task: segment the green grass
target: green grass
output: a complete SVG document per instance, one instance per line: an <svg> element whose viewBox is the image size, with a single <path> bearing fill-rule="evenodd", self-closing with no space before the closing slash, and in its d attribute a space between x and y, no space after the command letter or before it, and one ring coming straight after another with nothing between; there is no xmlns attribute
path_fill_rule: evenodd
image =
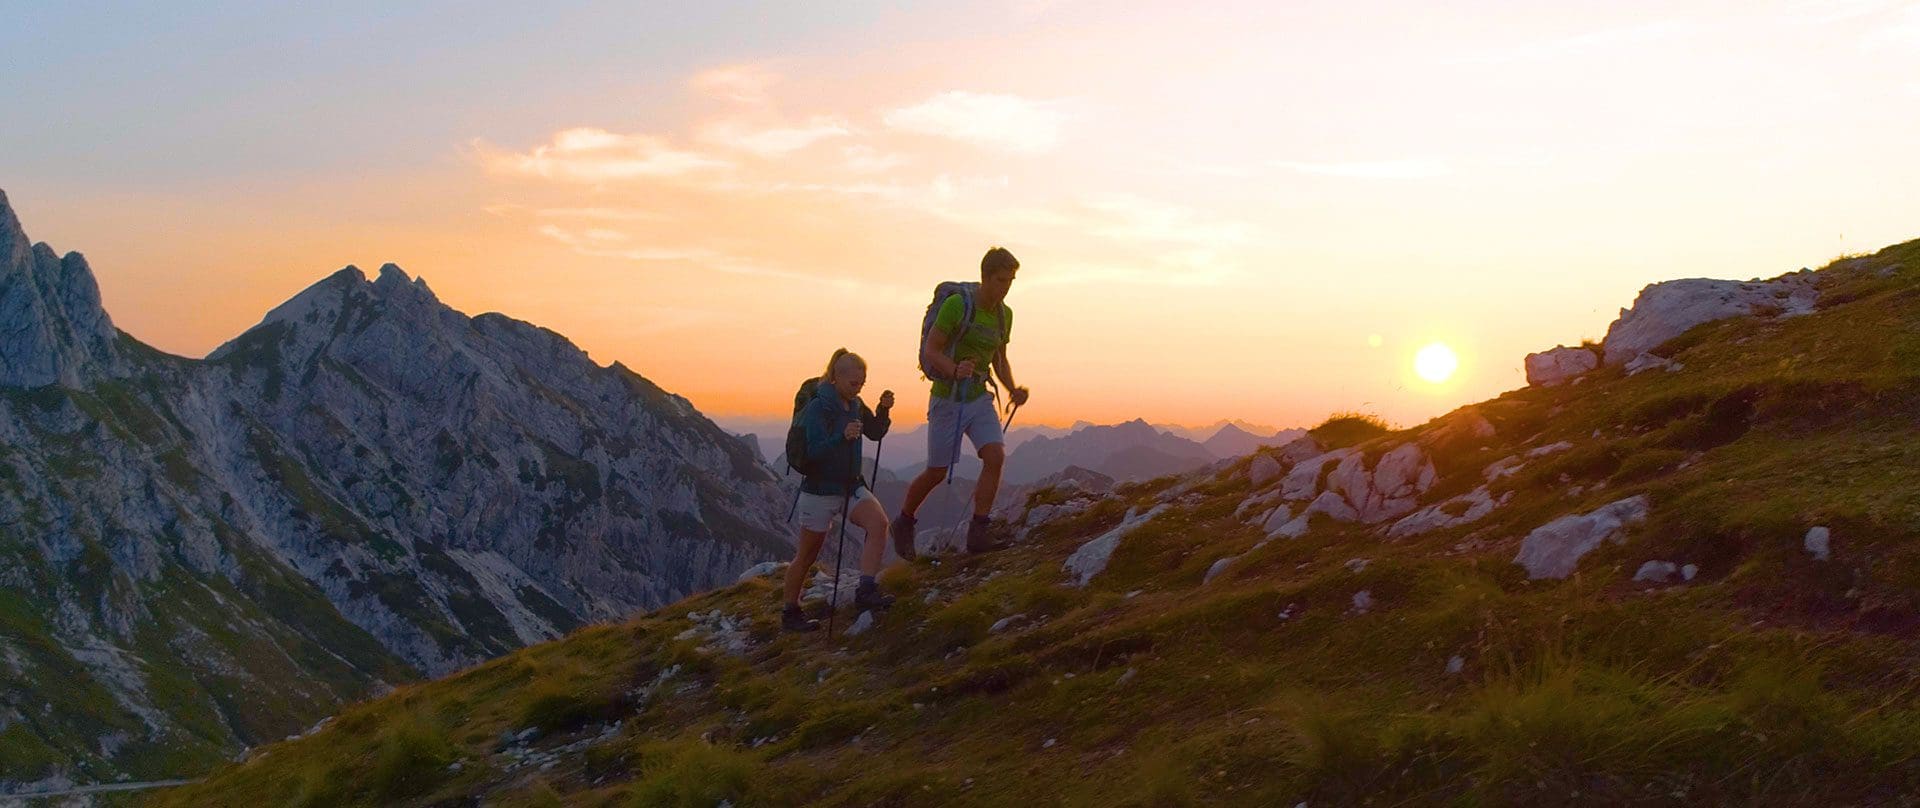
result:
<svg viewBox="0 0 1920 808"><path fill-rule="evenodd" d="M1244 464L1224 472L1124 539L1107 570L1084 589L1063 586L1062 562L1075 548L1188 481L1165 479L1123 486L1088 511L1041 526L1021 546L986 558L944 558L889 570L882 583L902 599L871 633L847 639L779 632L773 581L753 580L611 626L594 626L448 678L359 705L314 737L279 745L198 785L155 796L156 805L284 804L348 771L391 772L326 796L338 803L430 805L470 798L513 805L1078 805L1889 804L1920 790L1920 643L1920 372L1920 270L1879 271L1898 262L1920 269L1919 241L1831 268L1821 281L1831 302L1810 318L1707 324L1660 349L1687 367L1680 373L1598 371L1583 385L1517 390L1473 408L1497 428L1494 438L1440 443L1436 494L1477 488L1486 464L1562 440L1574 448L1536 458L1492 489L1514 498L1478 522L1387 543L1369 527L1321 521L1302 539L1270 542L1232 514L1248 490ZM1567 581L1529 581L1512 560L1521 537L1541 523L1641 493L1654 502L1650 521L1588 555ZM1375 456L1438 427L1400 429L1350 414L1321 425L1315 438ZM689 611L718 609L751 620L752 650L736 658L683 638ZM548 771L513 770L498 736L529 726L537 749L573 749ZM1694 582L1657 585L1630 581L1641 562L1656 559L1699 565ZM1816 563L1799 546L1809 525L1833 529L1835 559ZM1237 557L1228 573L1203 586L1204 571L1225 556ZM1375 605L1361 614L1352 599L1364 589ZM1030 503L1059 502L1060 492L1036 492Z"/></svg>

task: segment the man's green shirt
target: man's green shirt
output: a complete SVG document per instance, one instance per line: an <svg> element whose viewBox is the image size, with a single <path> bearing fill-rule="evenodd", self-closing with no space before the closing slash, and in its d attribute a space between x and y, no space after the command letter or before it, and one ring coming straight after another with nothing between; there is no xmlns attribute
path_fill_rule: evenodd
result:
<svg viewBox="0 0 1920 808"><path fill-rule="evenodd" d="M972 324L964 334L957 353L952 354L955 362L973 359L977 368L975 381L965 385L965 400L972 401L987 393L984 377L990 370L994 360L1009 342L1013 318L1012 309L1003 303L995 312L976 305ZM936 316L933 328L948 335L950 345L964 312L965 306L960 294L947 296ZM952 395L951 382L938 378L932 385L932 395L936 398L946 398Z"/></svg>

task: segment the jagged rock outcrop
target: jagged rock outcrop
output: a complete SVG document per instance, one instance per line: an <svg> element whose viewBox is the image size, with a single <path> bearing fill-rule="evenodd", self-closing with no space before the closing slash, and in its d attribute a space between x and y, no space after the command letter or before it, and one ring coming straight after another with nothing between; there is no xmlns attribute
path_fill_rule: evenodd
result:
<svg viewBox="0 0 1920 808"><path fill-rule="evenodd" d="M176 773L143 767L222 759L239 748L295 733L345 703L424 673L441 674L597 620L612 619L734 581L745 567L789 553L775 475L748 448L675 397L618 364L600 368L558 334L495 313L470 318L440 303L424 283L389 265L372 282L350 267L310 287L204 361L166 356L111 328L85 260L26 243L12 212L0 208L0 357L0 596L11 616L0 639L0 731L14 726L10 749L58 751L0 756L0 783L65 778L86 782Z"/></svg>
<svg viewBox="0 0 1920 808"><path fill-rule="evenodd" d="M1560 579L1572 574L1580 558L1607 540L1620 541L1626 528L1644 522L1649 512L1649 500L1644 494L1611 503L1589 513L1565 516L1534 529L1524 540L1513 562L1526 568L1530 579Z"/></svg>
<svg viewBox="0 0 1920 808"><path fill-rule="evenodd" d="M99 289L85 257L74 251L60 257L49 245L30 243L4 192L0 190L0 385L25 388L56 384L77 387L92 381L125 374L126 366L117 348L118 333L101 305Z"/></svg>
<svg viewBox="0 0 1920 808"><path fill-rule="evenodd" d="M1649 285L1641 291L1630 308L1621 310L1619 318L1610 326L1603 342L1604 363L1618 367L1699 325L1721 319L1742 316L1795 316L1811 313L1819 296L1815 274L1804 270L1765 282L1744 282L1696 278L1670 281Z"/></svg>

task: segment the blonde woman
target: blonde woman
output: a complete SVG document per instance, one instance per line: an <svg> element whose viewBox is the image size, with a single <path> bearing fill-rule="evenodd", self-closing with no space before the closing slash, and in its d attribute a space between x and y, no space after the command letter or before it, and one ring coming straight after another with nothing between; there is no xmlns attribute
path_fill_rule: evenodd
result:
<svg viewBox="0 0 1920 808"><path fill-rule="evenodd" d="M801 530L795 559L786 572L782 626L790 631L809 631L818 628L818 622L805 616L799 603L802 587L836 518L843 516L864 531L865 543L860 559L860 581L853 598L856 609L886 609L895 599L878 591L876 578L883 560L890 523L861 474L863 438L880 440L889 430L893 392L882 392L877 411L868 409L858 396L866 383L867 368L864 359L842 348L833 354L799 417L805 439L805 470L797 510Z"/></svg>

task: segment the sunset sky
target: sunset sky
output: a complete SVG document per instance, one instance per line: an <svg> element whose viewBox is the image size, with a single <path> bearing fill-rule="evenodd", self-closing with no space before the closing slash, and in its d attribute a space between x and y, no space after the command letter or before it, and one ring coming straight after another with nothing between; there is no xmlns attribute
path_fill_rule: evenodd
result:
<svg viewBox="0 0 1920 808"><path fill-rule="evenodd" d="M1525 353L1598 336L1644 284L1683 276L1765 277L1920 235L1920 2L1294 3L1148 3L1009 0L907 12L896 4L548 3L329 4L295 11L235 3L10 4L0 35L0 182L33 238L89 255L116 325L163 350L199 357L258 321L269 308L345 264L398 263L464 312L500 311L565 333L602 363L620 360L716 416L784 413L794 385L842 344L870 358L870 386L900 391L915 422L925 395L912 363L919 318L936 281L974 278L984 249L1003 244L1021 259L1011 360L1034 396L1021 421L1206 423L1228 417L1290 427L1356 408L1407 425L1521 385ZM1460 368L1443 384L1415 375L1413 356L1434 341L1453 347Z"/></svg>

